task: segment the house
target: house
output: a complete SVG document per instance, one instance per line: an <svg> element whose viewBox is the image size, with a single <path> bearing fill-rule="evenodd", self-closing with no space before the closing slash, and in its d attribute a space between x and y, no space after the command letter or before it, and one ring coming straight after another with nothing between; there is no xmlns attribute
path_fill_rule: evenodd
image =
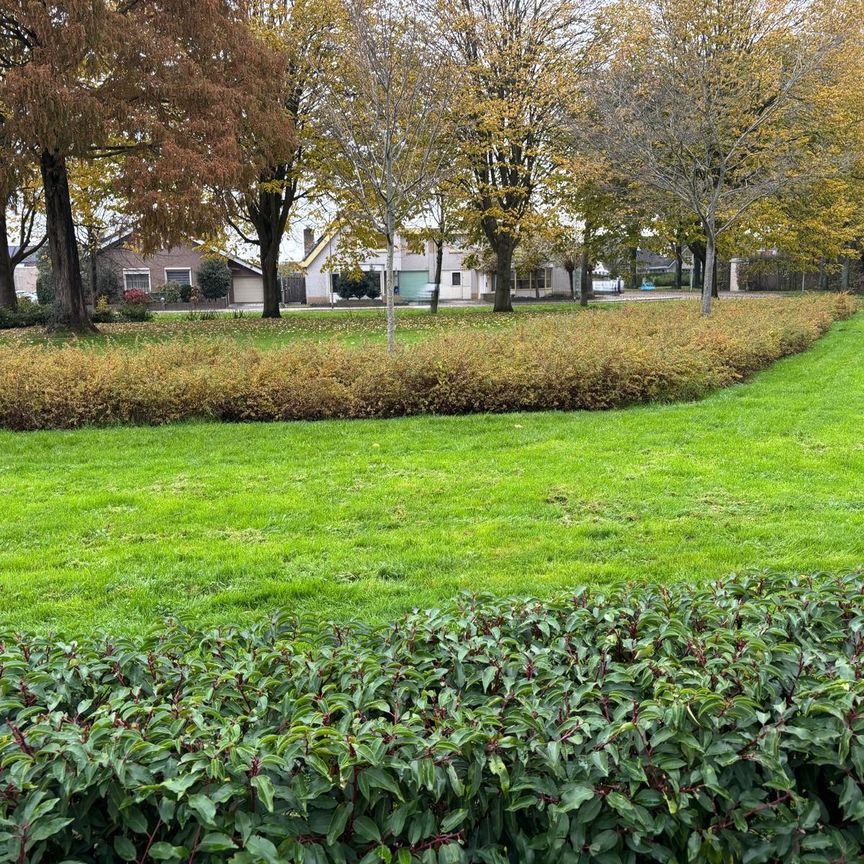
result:
<svg viewBox="0 0 864 864"><path fill-rule="evenodd" d="M332 231L315 241L308 229L304 233L305 259L298 265L305 275L306 299L310 305L331 304L340 271L333 259L340 254L340 231ZM409 246L403 238L398 238L394 261L397 289L400 298L408 302L420 300L428 297L435 270L435 257L434 244L430 241L420 250ZM440 296L442 300L470 300L479 298L482 287L478 272L467 268L464 263L467 251L446 246L443 257ZM381 286L386 266L386 250L377 250L367 254L358 264L361 270Z"/></svg>
<svg viewBox="0 0 864 864"><path fill-rule="evenodd" d="M115 267L121 279L124 290L138 289L150 293L157 294L166 282L196 286L197 282L197 273L208 250L201 244L181 245L146 255L141 254L132 247L132 234L125 234L104 245L100 252L100 259ZM232 304L250 304L263 302L263 280L261 270L252 264L225 253L227 264L232 274L232 287L227 301Z"/></svg>
<svg viewBox="0 0 864 864"><path fill-rule="evenodd" d="M662 255L653 251L642 249L638 249L636 255L636 262L637 272L644 275L656 275L674 272L675 258Z"/></svg>
<svg viewBox="0 0 864 864"><path fill-rule="evenodd" d="M339 260L341 231L333 230L316 240L308 229L304 234L305 258L297 265L305 275L306 301L311 305L324 305L333 303L335 286L340 274ZM456 245L445 245L443 252L440 293L440 300L482 300L494 294L494 274L478 269L470 260L475 250ZM428 302L432 290L436 263L435 245L431 240L417 248L398 236L395 253L396 289L401 300L408 302ZM530 298L557 295L570 295L569 274L561 267L550 264L528 274L513 272L512 280L513 296ZM359 268L381 287L386 265L386 249L370 251L358 263Z"/></svg>
<svg viewBox="0 0 864 864"><path fill-rule="evenodd" d="M38 275L37 262L39 253L35 252L18 264L14 272L14 281L16 292L19 296L24 296L35 298ZM15 255L20 247L17 246L9 246L9 255Z"/></svg>

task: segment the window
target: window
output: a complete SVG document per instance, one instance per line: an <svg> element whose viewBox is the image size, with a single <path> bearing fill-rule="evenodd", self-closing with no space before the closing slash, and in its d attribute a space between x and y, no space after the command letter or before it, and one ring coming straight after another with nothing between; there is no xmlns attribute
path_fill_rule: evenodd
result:
<svg viewBox="0 0 864 864"><path fill-rule="evenodd" d="M150 280L150 271L145 269L137 270L124 270L124 286L125 290L140 290L149 293L151 289Z"/></svg>
<svg viewBox="0 0 864 864"><path fill-rule="evenodd" d="M165 268L165 282L174 282L180 285L191 285L191 268L181 268L171 269Z"/></svg>
<svg viewBox="0 0 864 864"><path fill-rule="evenodd" d="M452 283L451 281L452 286L461 286L462 283L461 278L462 275L461 272L453 272L452 275Z"/></svg>
<svg viewBox="0 0 864 864"><path fill-rule="evenodd" d="M547 288L551 288L551 268L542 268L527 274L517 274L513 270L514 276L513 288L517 290L526 291L545 292Z"/></svg>

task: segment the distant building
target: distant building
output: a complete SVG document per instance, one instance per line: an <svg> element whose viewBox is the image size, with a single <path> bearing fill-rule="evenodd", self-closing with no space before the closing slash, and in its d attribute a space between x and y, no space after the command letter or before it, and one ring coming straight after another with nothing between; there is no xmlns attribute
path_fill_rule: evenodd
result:
<svg viewBox="0 0 864 864"><path fill-rule="evenodd" d="M16 292L19 296L23 296L30 297L35 299L38 275L37 262L39 252L32 254L19 263L14 272L14 281ZM16 254L19 248L18 246L8 246L10 255Z"/></svg>
<svg viewBox="0 0 864 864"><path fill-rule="evenodd" d="M181 245L144 255L135 250L132 244L132 235L128 233L107 242L100 251L99 257L113 265L121 276L123 290L137 289L156 294L168 282L195 286L197 282L197 273L207 252L202 245ZM232 285L227 302L234 304L259 304L263 302L263 280L261 271L258 267L226 253L227 264L232 274Z"/></svg>
<svg viewBox="0 0 864 864"><path fill-rule="evenodd" d="M330 304L337 298L333 295L341 272L337 262L340 251L340 231L333 231L316 240L307 232L304 243L306 256L297 266L305 275L306 299L312 305ZM440 290L440 300L479 300L494 295L494 275L466 264L473 256L474 250L456 245L444 245ZM434 243L430 241L421 245L420 250L400 236L396 244L394 265L399 298L406 302L423 302L428 300L434 285L436 259ZM556 295L567 296L570 292L569 276L564 268L550 263L530 274L511 274L513 297L542 297ZM369 251L358 263L359 269L381 287L386 266L386 249Z"/></svg>

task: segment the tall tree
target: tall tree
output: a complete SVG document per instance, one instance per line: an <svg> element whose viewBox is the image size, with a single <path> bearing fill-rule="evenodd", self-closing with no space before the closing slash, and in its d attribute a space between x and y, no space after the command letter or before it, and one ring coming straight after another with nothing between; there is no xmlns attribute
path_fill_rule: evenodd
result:
<svg viewBox="0 0 864 864"><path fill-rule="evenodd" d="M275 118L268 116L241 141L245 159L250 163L252 182L225 195L228 222L245 242L258 247L263 280L263 318L280 317L280 297L278 271L281 246L295 209L300 202L313 200L319 195L325 182L323 166L327 164L326 147L318 120L327 81L335 72L336 43L333 37L338 11L336 0L250 0L245 7L251 29L279 56L281 68L279 77L272 81L267 93Z"/></svg>
<svg viewBox="0 0 864 864"><path fill-rule="evenodd" d="M245 165L238 147L257 95L275 76L270 51L253 41L233 0L72 0L18 0L4 4L0 21L0 112L3 125L3 146L26 155L40 169L44 190L47 234L55 286L55 325L75 330L92 329L85 306L70 192L69 160L118 157L118 189L136 218L140 242L154 245L213 229L219 214L202 193L209 187L236 186Z"/></svg>
<svg viewBox="0 0 864 864"><path fill-rule="evenodd" d="M657 191L679 200L700 223L705 243L703 313L710 314L714 290L717 242L758 202L789 191L809 172L820 171L830 153L819 130L822 119L812 98L814 86L831 73L832 59L845 40L850 21L848 8L803 0L662 0L650 0L645 6L621 16L608 46L611 59L600 92L603 141L610 158Z"/></svg>
<svg viewBox="0 0 864 864"><path fill-rule="evenodd" d="M14 280L14 272L17 266L41 248L45 241L44 235L38 238L34 236L38 217L41 211L41 189L33 183L25 185L19 180L21 188L10 194L0 193L0 308L13 309L17 307L17 298ZM14 238L16 247L14 253L10 248L10 243ZM14 227L10 226L9 215L13 217Z"/></svg>
<svg viewBox="0 0 864 864"><path fill-rule="evenodd" d="M394 261L397 232L403 232L429 199L446 167L446 148L442 145L453 91L450 65L433 49L427 23L418 12L390 0L345 0L340 40L343 50L338 78L329 90L325 113L327 132L338 152L333 161L333 192L345 221L362 232L383 237L387 252L384 293L387 310L387 350L395 351Z"/></svg>
<svg viewBox="0 0 864 864"><path fill-rule="evenodd" d="M556 159L567 101L574 77L583 71L581 49L585 48L589 4L566 0L438 0L438 15L443 24L444 51L453 51L464 72L459 102L463 120L460 137L461 148L472 173L468 193L478 233L485 237L497 259L494 310L511 311L511 275L513 255L522 238L524 223L538 203L538 194L556 170Z"/></svg>

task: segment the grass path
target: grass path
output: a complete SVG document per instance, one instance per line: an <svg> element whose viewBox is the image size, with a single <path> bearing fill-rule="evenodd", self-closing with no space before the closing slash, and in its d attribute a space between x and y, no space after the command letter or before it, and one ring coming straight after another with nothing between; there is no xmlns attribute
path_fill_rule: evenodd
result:
<svg viewBox="0 0 864 864"><path fill-rule="evenodd" d="M466 588L541 595L581 582L701 580L741 569L846 570L864 566L864 314L842 323L807 353L783 361L754 380L694 404L650 406L605 413L543 414L238 426L206 424L23 434L0 432L0 623L19 627L138 631L173 613L197 623L246 621L281 606L327 616L384 619L414 605L426 606Z"/></svg>

